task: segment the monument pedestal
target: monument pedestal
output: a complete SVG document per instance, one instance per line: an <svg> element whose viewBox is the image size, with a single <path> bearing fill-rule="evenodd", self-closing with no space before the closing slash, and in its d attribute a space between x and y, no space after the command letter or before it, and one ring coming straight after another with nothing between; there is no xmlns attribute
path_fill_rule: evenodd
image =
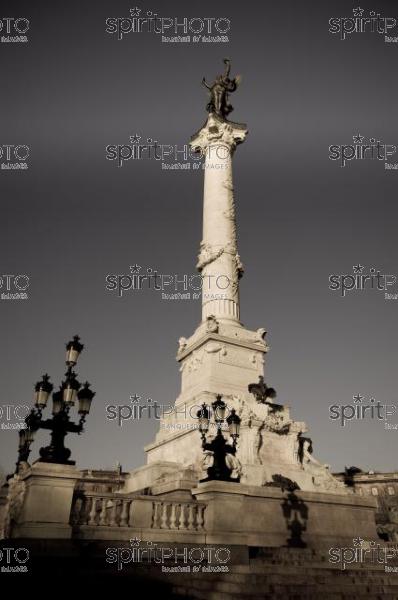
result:
<svg viewBox="0 0 398 600"><path fill-rule="evenodd" d="M80 476L80 472L73 466L40 462L36 462L32 466L16 475L9 482L8 524L9 536L15 538L71 538L70 518L73 494L76 481Z"/></svg>
<svg viewBox="0 0 398 600"><path fill-rule="evenodd" d="M265 339L266 332L264 328L253 330L244 327L240 320L239 282L244 272L238 249L232 170L232 158L237 146L243 143L247 135L246 125L229 121L220 113L210 112L205 124L191 139L191 147L205 155L203 207L203 236L200 245L197 267L202 279L202 320L190 338L180 337L177 358L181 374L181 391L172 408L162 416L159 430L153 443L146 446L147 466L131 473L125 488L130 492L153 487L165 476L184 469L190 469L196 473L198 481L206 478L207 474L199 431L198 413L204 404L210 410L217 395L221 395L229 412L233 409L240 419L241 428L235 457L241 483L259 488L273 481L275 476L291 479L303 491L342 494L352 492L343 483L332 476L327 467L312 456L312 441L302 436L307 432L306 423L292 420L289 406L272 402L275 394L269 398L263 377L265 356L269 349ZM210 429L206 437L209 444L216 433L214 418L210 418Z"/></svg>

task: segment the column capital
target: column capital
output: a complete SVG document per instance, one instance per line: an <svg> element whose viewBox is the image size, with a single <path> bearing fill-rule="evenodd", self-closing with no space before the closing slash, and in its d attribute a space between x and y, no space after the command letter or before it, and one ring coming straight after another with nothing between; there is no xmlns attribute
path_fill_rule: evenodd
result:
<svg viewBox="0 0 398 600"><path fill-rule="evenodd" d="M190 144L191 148L195 151L205 153L207 148L211 145L218 144L227 145L233 152L238 144L243 143L248 132L246 125L224 120L214 113L210 113L207 120L200 130L191 137Z"/></svg>

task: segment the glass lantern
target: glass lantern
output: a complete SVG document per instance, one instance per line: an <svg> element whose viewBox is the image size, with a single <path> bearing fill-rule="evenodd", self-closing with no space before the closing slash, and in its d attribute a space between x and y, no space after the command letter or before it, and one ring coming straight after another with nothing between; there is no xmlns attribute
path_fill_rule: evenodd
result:
<svg viewBox="0 0 398 600"><path fill-rule="evenodd" d="M72 340L67 343L66 348L67 352L66 353L66 363L72 366L76 365L79 356L84 347L80 342L79 336L75 335Z"/></svg>
<svg viewBox="0 0 398 600"><path fill-rule="evenodd" d="M222 399L221 395L217 395L217 398L215 402L213 402L212 406L214 411L215 419L216 422L221 422L224 420L225 416L226 409L226 405L222 400Z"/></svg>
<svg viewBox="0 0 398 600"><path fill-rule="evenodd" d="M90 388L90 383L86 382L81 390L77 393L78 399L78 413L82 415L87 415L90 411L92 401L95 394Z"/></svg>
<svg viewBox="0 0 398 600"><path fill-rule="evenodd" d="M49 377L46 373L42 378L42 380L36 383L35 388L35 406L40 409L45 408L49 396L54 386L49 382Z"/></svg>
<svg viewBox="0 0 398 600"><path fill-rule="evenodd" d="M197 417L199 421L199 430L201 434L205 434L208 432L209 428L209 423L210 419L209 416L209 412L205 403L204 402L201 408L197 413Z"/></svg>

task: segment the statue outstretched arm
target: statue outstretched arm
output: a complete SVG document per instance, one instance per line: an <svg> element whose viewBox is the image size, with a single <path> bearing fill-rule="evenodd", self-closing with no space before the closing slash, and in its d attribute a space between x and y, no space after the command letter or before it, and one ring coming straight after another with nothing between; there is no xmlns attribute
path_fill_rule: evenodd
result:
<svg viewBox="0 0 398 600"><path fill-rule="evenodd" d="M223 61L226 66L224 78L229 78L230 71L231 67L230 60L228 58L224 58L224 61Z"/></svg>

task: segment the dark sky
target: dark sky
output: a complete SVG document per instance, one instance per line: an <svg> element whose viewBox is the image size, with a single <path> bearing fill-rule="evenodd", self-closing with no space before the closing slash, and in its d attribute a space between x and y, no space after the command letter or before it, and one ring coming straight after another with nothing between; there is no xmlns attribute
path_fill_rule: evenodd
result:
<svg viewBox="0 0 398 600"><path fill-rule="evenodd" d="M234 170L240 253L246 269L241 288L241 317L249 328L266 327L271 348L266 361L266 381L277 389L279 402L291 405L294 419L307 421L317 457L339 470L346 465L385 470L396 469L397 430L386 431L380 420L352 421L344 429L329 418L329 405L349 405L357 392L385 404L397 404L397 300L384 300L384 293L373 290L349 292L345 298L329 289L329 274L352 274L353 264L397 275L397 170L385 170L383 160L356 160L343 168L329 158L329 145L350 144L355 134L398 145L397 100L397 43L385 43L383 34L355 33L343 40L328 31L330 17L350 17L358 3L301 1L232 3L224 1L142 3L137 6L165 17L225 17L231 20L228 43L162 43L159 34L130 33L121 40L105 32L105 18L129 15L130 4L124 1L2 2L2 16L29 18L28 43L0 43L2 82L0 144L29 145L28 170L0 170L1 204L0 266L2 274L29 274L29 300L0 300L2 352L1 374L2 404L31 404L33 384L47 370L57 386L64 372L64 343L77 332L86 346L77 369L81 379L89 379L97 393L84 435L67 439L79 467L111 467L119 460L127 470L145 463L143 447L152 441L159 425L156 420L130 421L121 429L104 417L106 404L125 404L134 393L165 403L173 402L179 391L179 373L175 357L178 337L191 335L200 318L200 301L163 301L155 291L133 291L120 298L104 288L107 274L125 274L134 263L161 273L194 274L202 223L202 171L162 170L159 160L130 160L120 168L104 157L108 144L124 144L135 134L181 148L205 121L206 95L200 79L213 80L227 55L232 59L232 73L242 73L242 84L231 100L236 108L230 118L248 124L250 135L234 156ZM0 429L0 452L2 469L9 473L16 458L17 432ZM361 2L362 9L398 19L396 2ZM33 458L48 435L43 433L33 447Z"/></svg>

